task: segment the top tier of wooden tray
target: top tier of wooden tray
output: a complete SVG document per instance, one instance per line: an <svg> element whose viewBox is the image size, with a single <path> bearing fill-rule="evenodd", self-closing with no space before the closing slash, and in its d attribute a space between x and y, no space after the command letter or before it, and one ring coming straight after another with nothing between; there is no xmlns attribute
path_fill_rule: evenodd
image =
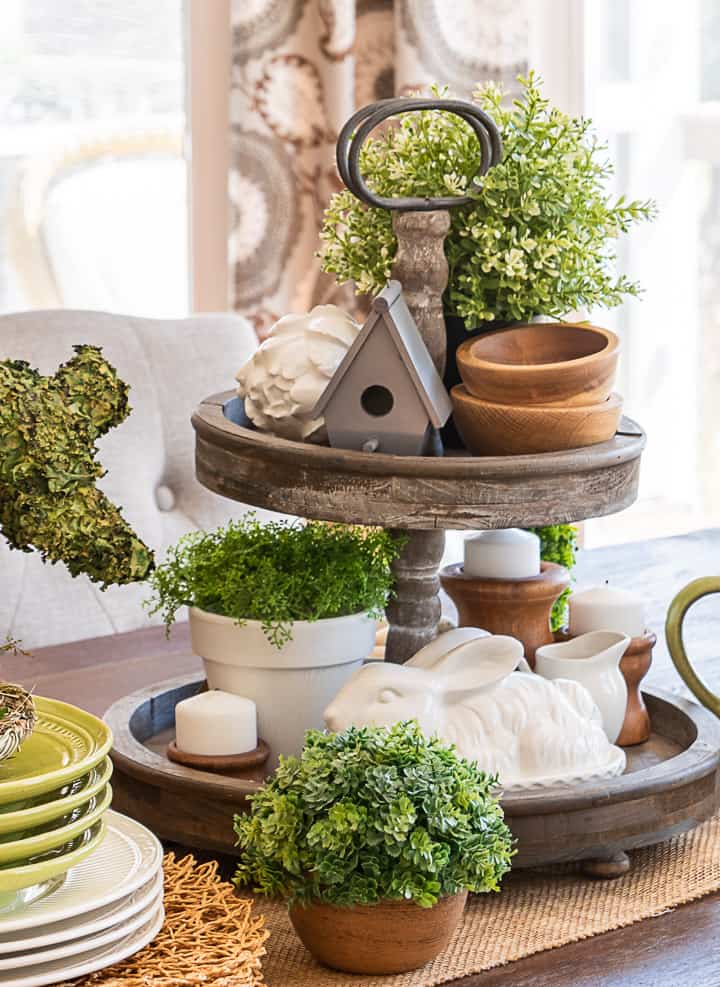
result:
<svg viewBox="0 0 720 987"><path fill-rule="evenodd" d="M351 451L285 440L249 427L240 400L230 391L207 398L192 416L196 435L196 471L198 479L208 488L227 497L262 508L308 518L409 529L471 529L521 527L571 522L618 512L633 503L637 496L640 456L645 444L645 432L633 421L623 417L618 434L609 442L570 451L513 457L475 457L452 454L441 457L405 457Z"/></svg>

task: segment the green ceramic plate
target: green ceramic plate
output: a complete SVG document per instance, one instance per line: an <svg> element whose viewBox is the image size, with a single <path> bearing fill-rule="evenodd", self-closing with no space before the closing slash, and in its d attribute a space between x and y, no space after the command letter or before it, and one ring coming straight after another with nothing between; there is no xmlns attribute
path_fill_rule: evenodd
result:
<svg viewBox="0 0 720 987"><path fill-rule="evenodd" d="M14 891L40 884L65 873L87 857L98 847L105 835L106 823L101 819L91 827L64 846L24 861L10 864L0 865L0 894Z"/></svg>
<svg viewBox="0 0 720 987"><path fill-rule="evenodd" d="M84 805L71 812L68 817L62 817L49 825L14 834L9 834L0 840L0 865L29 859L63 846L92 826L109 809L112 799L112 788L108 784L104 791L92 798Z"/></svg>
<svg viewBox="0 0 720 987"><path fill-rule="evenodd" d="M36 797L17 801L0 807L0 838L19 831L45 825L66 816L102 791L110 780L113 768L109 757L105 757L99 764L88 773L53 791Z"/></svg>
<svg viewBox="0 0 720 987"><path fill-rule="evenodd" d="M14 756L0 763L0 805L49 792L85 774L102 760L112 745L112 735L108 727L98 718L74 706L54 700L36 697L35 702L38 720L34 731Z"/></svg>

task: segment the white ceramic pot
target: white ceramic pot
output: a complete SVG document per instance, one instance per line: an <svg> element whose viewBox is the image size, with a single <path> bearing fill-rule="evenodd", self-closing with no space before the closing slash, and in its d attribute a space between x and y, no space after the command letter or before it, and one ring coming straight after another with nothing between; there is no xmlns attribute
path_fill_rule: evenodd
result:
<svg viewBox="0 0 720 987"><path fill-rule="evenodd" d="M548 679L569 679L577 682L586 688L599 708L602 716L603 727L610 742L614 743L619 735L625 716L627 704L627 687L619 666L622 657L631 639L620 633L605 631L595 631L580 635L565 642L542 646L535 653L535 672Z"/></svg>
<svg viewBox="0 0 720 987"><path fill-rule="evenodd" d="M192 649L202 657L209 687L250 698L256 703L258 712L258 735L270 745L271 755L268 767L275 768L278 754L299 754L302 749L305 731L311 728L324 729L323 712L326 706L372 651L375 643L375 621L364 613L315 621L299 621L292 624L292 639L279 650L266 638L260 622L252 620L240 625L232 619L191 607L189 611Z"/></svg>

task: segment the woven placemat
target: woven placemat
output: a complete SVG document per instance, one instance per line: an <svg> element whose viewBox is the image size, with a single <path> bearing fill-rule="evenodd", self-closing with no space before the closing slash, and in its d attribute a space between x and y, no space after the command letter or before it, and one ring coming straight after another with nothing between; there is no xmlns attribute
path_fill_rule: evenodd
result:
<svg viewBox="0 0 720 987"><path fill-rule="evenodd" d="M184 987L263 987L262 965L268 933L254 903L246 898L237 897L231 884L220 879L216 861L198 864L190 854L178 860L173 853L167 853L163 860L165 921L162 928L152 942L129 958L90 975L57 986L62 987Z"/></svg>
<svg viewBox="0 0 720 987"><path fill-rule="evenodd" d="M298 941L283 905L265 902L262 909L270 936L262 967L267 987L382 987L431 987L502 965L521 958L638 922L720 889L720 815L689 833L657 846L631 853L632 869L625 877L611 881L592 881L572 872L515 872L506 877L500 894L472 896L450 946L441 956L417 972L388 977L359 977L330 971L316 964Z"/></svg>

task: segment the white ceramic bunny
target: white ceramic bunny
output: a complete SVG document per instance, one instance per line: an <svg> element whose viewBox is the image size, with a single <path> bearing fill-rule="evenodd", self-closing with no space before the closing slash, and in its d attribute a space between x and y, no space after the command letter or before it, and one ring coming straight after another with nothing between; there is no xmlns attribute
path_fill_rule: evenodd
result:
<svg viewBox="0 0 720 987"><path fill-rule="evenodd" d="M311 413L349 347L361 328L348 314L335 305L319 305L306 314L290 314L283 317L273 326L268 337L236 375L239 396L245 400L245 413L258 428L289 439L305 440L318 438L324 423L322 418L313 419Z"/></svg>
<svg viewBox="0 0 720 987"><path fill-rule="evenodd" d="M417 719L423 731L455 744L460 755L475 761L488 773L498 774L504 789L527 788L614 776L625 768L625 752L610 744L603 730L600 712L585 688L569 680L548 681L530 671L523 658L523 645L513 637L491 636L475 628L459 628L442 634L403 665L375 662L363 666L341 690L324 713L327 728L335 732L352 725L389 725L405 719Z"/></svg>

